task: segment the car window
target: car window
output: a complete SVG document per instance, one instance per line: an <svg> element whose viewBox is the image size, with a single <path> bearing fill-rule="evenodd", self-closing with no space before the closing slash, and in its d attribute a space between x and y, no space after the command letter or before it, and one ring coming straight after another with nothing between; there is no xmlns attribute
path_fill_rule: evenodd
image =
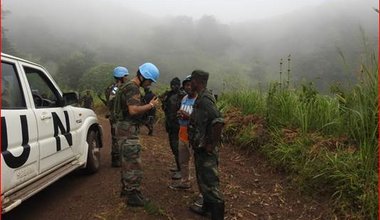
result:
<svg viewBox="0 0 380 220"><path fill-rule="evenodd" d="M44 73L39 70L29 67L24 67L24 70L30 86L33 97L33 100L36 108L57 107L59 106L58 97L59 97L58 92L50 81Z"/></svg>
<svg viewBox="0 0 380 220"><path fill-rule="evenodd" d="M25 109L26 107L25 100L24 96L22 92L20 81L17 74L15 65L10 63L3 62L1 63L2 69L2 75L1 88L2 96L1 94L2 100L2 104L1 108L4 109Z"/></svg>

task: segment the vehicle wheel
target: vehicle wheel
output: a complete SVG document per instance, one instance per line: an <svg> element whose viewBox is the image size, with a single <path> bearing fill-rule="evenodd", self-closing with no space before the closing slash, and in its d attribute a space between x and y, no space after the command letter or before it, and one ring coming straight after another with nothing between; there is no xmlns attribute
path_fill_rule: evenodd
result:
<svg viewBox="0 0 380 220"><path fill-rule="evenodd" d="M95 173L99 170L100 166L100 150L99 139L97 138L97 134L95 131L91 130L90 130L87 137L87 142L89 146L87 158L87 163L85 169L86 173L93 174L91 173Z"/></svg>

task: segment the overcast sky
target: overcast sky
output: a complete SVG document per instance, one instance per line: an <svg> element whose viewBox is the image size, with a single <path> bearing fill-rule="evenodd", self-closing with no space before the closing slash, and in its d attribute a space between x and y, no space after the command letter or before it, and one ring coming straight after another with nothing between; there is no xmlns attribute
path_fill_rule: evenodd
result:
<svg viewBox="0 0 380 220"><path fill-rule="evenodd" d="M289 12L301 8L313 5L317 5L329 0L115 0L121 2L129 8L135 9L151 15L161 17L166 15L170 16L185 15L197 18L205 14L208 15L213 15L219 20L226 23L254 20L271 17Z"/></svg>
<svg viewBox="0 0 380 220"><path fill-rule="evenodd" d="M88 6L89 1L92 7L88 7L90 9L97 6L102 7L106 4L113 3L119 7L123 7L144 13L145 14L161 18L167 16L177 16L184 15L197 19L204 15L211 15L221 22L225 23L229 23L251 21L255 21L280 15L289 13L295 10L300 9L308 10L313 6L317 6L327 2L334 2L343 7L348 2L359 2L365 5L369 5L372 7L378 7L378 0L41 0L37 1L29 0L2 0L3 5L7 8L13 8L12 6L23 8L33 6L40 7L47 7L63 5L71 5L74 9L78 6ZM86 16L85 12L82 16Z"/></svg>

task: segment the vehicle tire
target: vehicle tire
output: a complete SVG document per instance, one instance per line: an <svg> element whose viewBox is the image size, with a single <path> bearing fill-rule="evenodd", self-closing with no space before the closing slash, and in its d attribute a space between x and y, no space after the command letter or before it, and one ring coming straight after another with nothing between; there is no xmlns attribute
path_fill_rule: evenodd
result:
<svg viewBox="0 0 380 220"><path fill-rule="evenodd" d="M95 173L99 170L100 166L100 147L99 140L97 137L97 132L90 130L87 137L87 142L89 146L88 150L87 159L87 163L85 168L85 172L89 174L91 174Z"/></svg>

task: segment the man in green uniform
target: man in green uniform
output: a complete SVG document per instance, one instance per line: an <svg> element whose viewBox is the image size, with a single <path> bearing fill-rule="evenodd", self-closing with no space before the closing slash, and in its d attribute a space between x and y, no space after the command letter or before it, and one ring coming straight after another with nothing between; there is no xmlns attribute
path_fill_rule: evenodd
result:
<svg viewBox="0 0 380 220"><path fill-rule="evenodd" d="M176 165L176 169L171 169L171 171L175 172L172 177L172 179L179 179L181 178L178 147L179 142L178 135L179 129L179 125L177 116L177 112L180 107L182 98L187 94L179 88L181 83L179 78L176 77L171 80L170 84L171 90L166 92L162 96L162 107L164 111L165 115L165 127L168 134L169 142L170 147L175 159Z"/></svg>
<svg viewBox="0 0 380 220"><path fill-rule="evenodd" d="M127 82L128 80L127 76L129 75L128 69L126 67L118 66L113 71L113 76L115 80L115 82L108 86L105 90L105 95L106 99L104 100L98 93L98 96L103 103L107 106L109 110L109 115L108 113L107 117L109 120L111 128L112 145L111 150L111 166L114 167L119 167L121 166L121 162L120 149L117 143L117 139L115 133L116 120L113 113L115 96L117 91L121 85Z"/></svg>
<svg viewBox="0 0 380 220"><path fill-rule="evenodd" d="M144 104L142 100L142 96L140 92L140 87L146 88L150 86L152 82L156 82L159 76L159 70L153 63L146 63L140 66L135 77L130 81L122 85L117 92L114 105L114 113L117 120L116 130L116 134L121 151L122 158L121 179L122 187L121 196L126 195L127 197L126 203L130 206L143 206L147 201L142 194L140 190L140 186L143 175L140 156L141 147L138 135L139 133L139 126L143 123L142 116L151 109L158 105L159 102L157 97L153 98L149 103Z"/></svg>
<svg viewBox="0 0 380 220"><path fill-rule="evenodd" d="M209 75L209 73L199 70L192 71L191 80L191 88L198 93L198 97L193 106L193 111L191 115L188 129L189 135L189 141L194 150L194 155L196 175L199 188L204 200L202 208L192 205L190 209L200 215L205 215L210 211L212 220L223 220L224 216L224 201L222 193L220 192L218 166L219 159L218 154L221 137L221 133L224 123L224 121L220 112L215 105L216 101L212 93L206 88Z"/></svg>

